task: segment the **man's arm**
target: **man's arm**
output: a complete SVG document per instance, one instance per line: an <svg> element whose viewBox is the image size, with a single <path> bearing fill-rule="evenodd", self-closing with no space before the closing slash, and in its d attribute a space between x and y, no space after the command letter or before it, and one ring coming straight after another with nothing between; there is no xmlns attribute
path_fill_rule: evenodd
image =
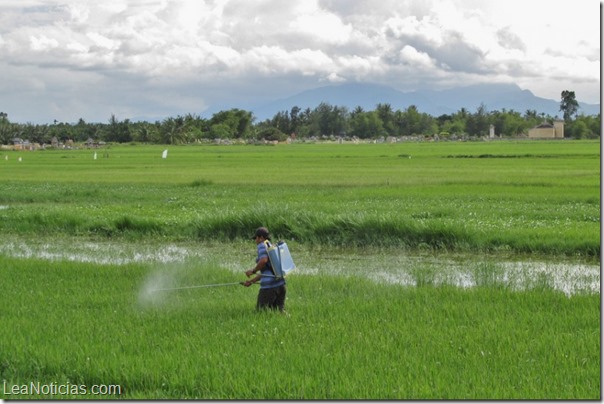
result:
<svg viewBox="0 0 604 404"><path fill-rule="evenodd" d="M262 269L267 264L268 260L269 260L267 256L263 256L265 257L260 258L255 267L251 269L246 271L245 273L248 278Z"/></svg>
<svg viewBox="0 0 604 404"><path fill-rule="evenodd" d="M247 280L244 282L244 286L249 287L251 284L256 283L263 277L261 275L257 275L256 277L251 280Z"/></svg>

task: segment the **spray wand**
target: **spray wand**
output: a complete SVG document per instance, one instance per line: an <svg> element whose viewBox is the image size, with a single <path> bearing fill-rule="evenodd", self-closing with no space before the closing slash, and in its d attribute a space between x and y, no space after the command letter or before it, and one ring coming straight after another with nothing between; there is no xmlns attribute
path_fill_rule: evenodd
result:
<svg viewBox="0 0 604 404"><path fill-rule="evenodd" d="M164 291L179 290L199 288L221 287L222 286L243 285L246 283L242 281L238 282L227 283L211 284L191 286L180 287L168 288L163 288L153 289L149 291L151 292ZM277 277L273 275L260 275L263 277L273 277Z"/></svg>
<svg viewBox="0 0 604 404"><path fill-rule="evenodd" d="M163 291L178 290L188 289L201 288L217 287L221 286L242 285L245 283L243 282L234 282L232 283L208 284L207 285L187 286L183 287L167 288L152 289L151 292Z"/></svg>

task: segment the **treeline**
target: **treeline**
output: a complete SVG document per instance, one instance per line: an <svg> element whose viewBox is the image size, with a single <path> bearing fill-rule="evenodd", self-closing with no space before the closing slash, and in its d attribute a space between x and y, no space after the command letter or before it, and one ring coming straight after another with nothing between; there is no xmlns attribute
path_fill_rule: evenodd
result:
<svg viewBox="0 0 604 404"><path fill-rule="evenodd" d="M168 118L151 123L143 121L133 122L128 119L121 121L113 114L107 123L88 123L81 119L76 123L55 122L50 124L13 123L6 113L0 113L0 144L11 144L15 138L25 139L33 143L50 144L53 137L62 142L69 140L76 142L85 142L89 140L120 143L137 142L161 144L184 144L213 139L282 140L293 134L298 138L330 136L356 137L362 139L372 139L390 136L397 137L406 136L437 135L441 138L452 136L485 136L489 134L489 129L492 124L496 135L508 137L526 134L528 130L546 121L552 123L555 118L530 109L522 113L513 110L489 111L482 104L473 113L463 108L453 114L447 114L436 117L421 112L413 105L403 110L394 110L390 104L378 104L374 110L366 111L359 106L350 112L348 108L322 103L314 109L294 107L290 110L277 113L273 118L258 122L250 111L235 109L218 112L208 119L192 114ZM565 138L591 138L600 136L600 115L575 115L573 119L565 119Z"/></svg>

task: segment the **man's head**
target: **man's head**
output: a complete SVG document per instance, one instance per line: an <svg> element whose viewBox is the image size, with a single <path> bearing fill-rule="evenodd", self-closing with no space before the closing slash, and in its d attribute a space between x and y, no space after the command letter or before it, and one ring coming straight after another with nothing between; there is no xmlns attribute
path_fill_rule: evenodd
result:
<svg viewBox="0 0 604 404"><path fill-rule="evenodd" d="M265 227L259 227L255 232L254 236L252 237L257 243L262 242L265 240L270 240L270 234L267 228Z"/></svg>

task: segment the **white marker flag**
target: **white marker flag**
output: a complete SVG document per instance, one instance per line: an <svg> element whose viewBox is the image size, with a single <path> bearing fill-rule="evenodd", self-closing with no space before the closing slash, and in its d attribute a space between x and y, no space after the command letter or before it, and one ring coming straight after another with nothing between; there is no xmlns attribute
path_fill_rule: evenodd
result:
<svg viewBox="0 0 604 404"><path fill-rule="evenodd" d="M162 156L163 159L166 159L168 154L168 150L167 149L163 151Z"/></svg>

